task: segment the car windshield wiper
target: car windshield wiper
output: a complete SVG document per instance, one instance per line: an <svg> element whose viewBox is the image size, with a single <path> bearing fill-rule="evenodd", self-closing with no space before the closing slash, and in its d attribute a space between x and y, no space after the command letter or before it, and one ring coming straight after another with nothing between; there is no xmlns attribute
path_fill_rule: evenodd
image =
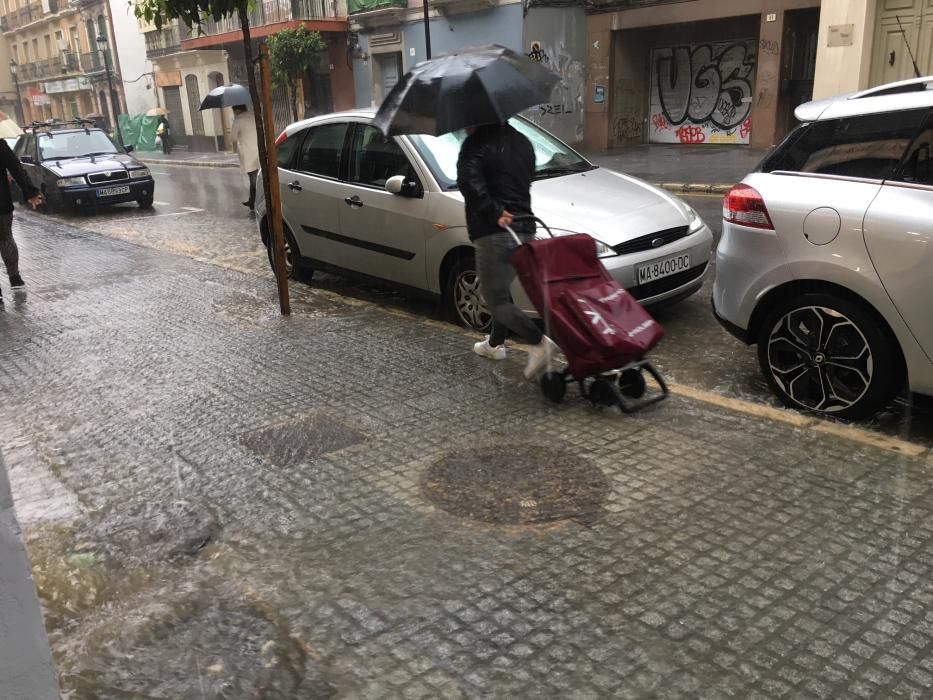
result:
<svg viewBox="0 0 933 700"><path fill-rule="evenodd" d="M85 154L78 156L74 156L75 158L90 157L102 156L107 155L116 155L119 153L115 151L109 152L94 152Z"/></svg>
<svg viewBox="0 0 933 700"><path fill-rule="evenodd" d="M595 166L586 165L584 166L551 167L539 169L535 171L535 177L548 177L586 172L593 169Z"/></svg>

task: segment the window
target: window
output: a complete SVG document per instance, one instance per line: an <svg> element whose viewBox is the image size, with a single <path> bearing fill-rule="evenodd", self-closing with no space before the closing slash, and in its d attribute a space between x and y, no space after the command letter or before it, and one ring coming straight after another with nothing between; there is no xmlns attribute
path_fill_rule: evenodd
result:
<svg viewBox="0 0 933 700"><path fill-rule="evenodd" d="M278 145L277 152L277 163L280 168L290 169L299 145L305 132L297 132L286 139L285 141Z"/></svg>
<svg viewBox="0 0 933 700"><path fill-rule="evenodd" d="M297 164L296 169L303 172L336 179L340 176L344 145L348 126L347 122L323 125L309 129L302 145Z"/></svg>
<svg viewBox="0 0 933 700"><path fill-rule="evenodd" d="M44 35L45 54L45 58L50 58L53 56L51 39L51 35Z"/></svg>
<svg viewBox="0 0 933 700"><path fill-rule="evenodd" d="M408 180L416 180L414 171L408 159L393 137L385 137L379 129L361 125L356 128L352 142L349 179L353 183L383 188L387 180L393 176L402 175Z"/></svg>
<svg viewBox="0 0 933 700"><path fill-rule="evenodd" d="M929 115L920 133L911 145L902 166L897 174L895 179L903 182L933 186L933 158L930 157L933 150L933 115Z"/></svg>
<svg viewBox="0 0 933 700"><path fill-rule="evenodd" d="M81 48L78 27L73 25L70 29L71 47L72 52L77 55L81 53Z"/></svg>
<svg viewBox="0 0 933 700"><path fill-rule="evenodd" d="M784 171L823 174L881 180L891 177L918 129L925 114L924 110L907 111L868 115L815 122L798 128L762 165L762 172Z"/></svg>

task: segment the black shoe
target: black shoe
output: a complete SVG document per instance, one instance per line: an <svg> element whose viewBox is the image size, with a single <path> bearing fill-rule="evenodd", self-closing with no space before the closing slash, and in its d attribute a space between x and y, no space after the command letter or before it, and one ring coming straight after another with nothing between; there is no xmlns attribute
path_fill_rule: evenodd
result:
<svg viewBox="0 0 933 700"><path fill-rule="evenodd" d="M252 211L254 210L254 203L247 201L241 203Z"/></svg>
<svg viewBox="0 0 933 700"><path fill-rule="evenodd" d="M21 288L25 286L25 282L20 275L14 275L9 277L12 288Z"/></svg>

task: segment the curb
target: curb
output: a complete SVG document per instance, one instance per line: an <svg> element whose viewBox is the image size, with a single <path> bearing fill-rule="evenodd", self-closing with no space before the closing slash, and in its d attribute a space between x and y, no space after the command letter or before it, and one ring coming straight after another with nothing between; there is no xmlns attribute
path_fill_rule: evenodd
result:
<svg viewBox="0 0 933 700"><path fill-rule="evenodd" d="M139 160L148 166L149 165L184 166L190 167L213 168L236 168L240 165L235 162L213 161L197 161L150 159L140 158Z"/></svg>
<svg viewBox="0 0 933 700"><path fill-rule="evenodd" d="M657 187L679 194L695 194L718 195L723 195L729 192L733 186L732 184L686 183L656 183Z"/></svg>

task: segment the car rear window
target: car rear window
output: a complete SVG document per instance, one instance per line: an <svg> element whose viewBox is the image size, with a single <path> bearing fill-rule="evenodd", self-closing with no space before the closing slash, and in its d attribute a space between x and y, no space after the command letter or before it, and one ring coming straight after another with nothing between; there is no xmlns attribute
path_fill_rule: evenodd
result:
<svg viewBox="0 0 933 700"><path fill-rule="evenodd" d="M899 112L867 115L814 122L797 129L763 162L761 172L783 171L821 174L881 180L891 177L926 115L927 110L911 110Z"/></svg>

